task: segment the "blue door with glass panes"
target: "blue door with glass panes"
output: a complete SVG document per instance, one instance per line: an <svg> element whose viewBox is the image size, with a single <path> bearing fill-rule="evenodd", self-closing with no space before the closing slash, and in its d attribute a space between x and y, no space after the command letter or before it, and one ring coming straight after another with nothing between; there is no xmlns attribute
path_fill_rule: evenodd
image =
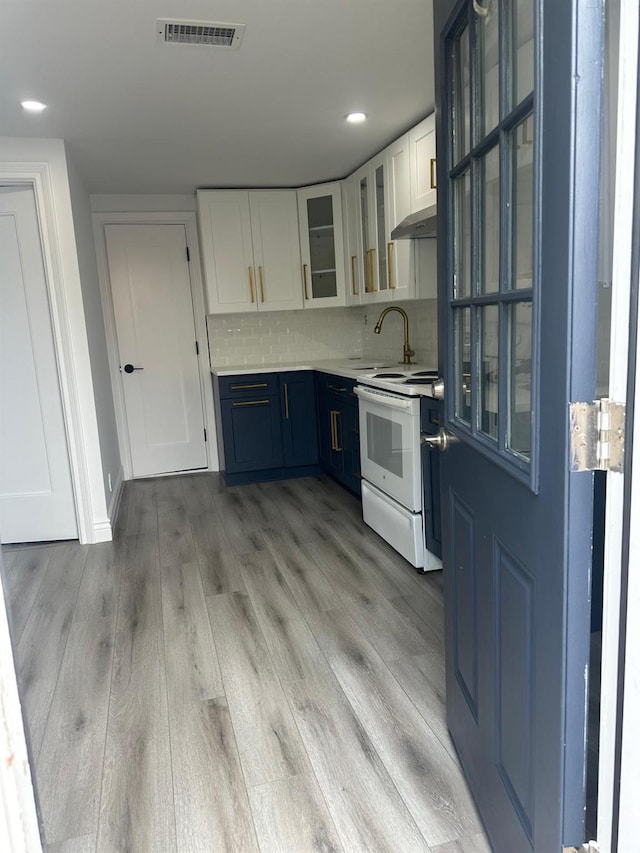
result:
<svg viewBox="0 0 640 853"><path fill-rule="evenodd" d="M571 471L569 403L595 397L600 85L603 52L602 1L586 0L435 0L440 301L440 365L445 381L445 427L452 439L440 457L446 604L447 710L449 727L494 850L555 853L584 839L585 715L589 641L589 608L593 474Z"/></svg>

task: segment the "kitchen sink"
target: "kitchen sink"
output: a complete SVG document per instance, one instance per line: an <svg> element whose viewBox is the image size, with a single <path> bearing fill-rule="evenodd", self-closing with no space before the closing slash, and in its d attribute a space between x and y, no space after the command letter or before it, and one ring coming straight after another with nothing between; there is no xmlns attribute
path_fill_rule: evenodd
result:
<svg viewBox="0 0 640 853"><path fill-rule="evenodd" d="M390 368L394 365L384 365L386 364L378 365L374 364L374 365L365 366L354 368L352 368L356 371L375 370Z"/></svg>

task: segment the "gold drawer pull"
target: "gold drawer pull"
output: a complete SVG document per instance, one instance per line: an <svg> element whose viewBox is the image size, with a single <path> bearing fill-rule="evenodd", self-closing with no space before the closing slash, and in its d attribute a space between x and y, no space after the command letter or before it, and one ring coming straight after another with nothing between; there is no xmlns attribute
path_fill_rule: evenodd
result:
<svg viewBox="0 0 640 853"><path fill-rule="evenodd" d="M430 158L430 189L437 189L436 178L436 158Z"/></svg>
<svg viewBox="0 0 640 853"><path fill-rule="evenodd" d="M289 406L288 387L288 383L284 383L284 389L285 411L285 418L289 420Z"/></svg>
<svg viewBox="0 0 640 853"><path fill-rule="evenodd" d="M258 405L267 405L271 404L269 400L257 400L255 401L251 401L233 402L233 407L251 406Z"/></svg>
<svg viewBox="0 0 640 853"><path fill-rule="evenodd" d="M254 292L253 271L252 267L248 267L249 280L250 290L250 296L252 305L255 301Z"/></svg>
<svg viewBox="0 0 640 853"><path fill-rule="evenodd" d="M268 383L257 383L253 384L231 385L229 390L242 390L249 389L264 388L268 387Z"/></svg>
<svg viewBox="0 0 640 853"><path fill-rule="evenodd" d="M309 299L308 291L307 278L307 264L303 264L303 276L304 294L305 300Z"/></svg>
<svg viewBox="0 0 640 853"><path fill-rule="evenodd" d="M338 428L337 417L341 414L339 410L331 410L332 422L332 449L335 451L342 451L342 447L338 443Z"/></svg>
<svg viewBox="0 0 640 853"><path fill-rule="evenodd" d="M373 253L375 253L375 248L371 248L366 251L366 268L368 280L368 284L365 285L365 292L375 292L374 280L375 282Z"/></svg>
<svg viewBox="0 0 640 853"><path fill-rule="evenodd" d="M328 390L341 393L347 391L346 387L337 387L332 385L328 385Z"/></svg>
<svg viewBox="0 0 640 853"><path fill-rule="evenodd" d="M260 285L261 298L261 302L264 303L265 300L264 295L264 287L263 274L263 270L262 266L258 266Z"/></svg>
<svg viewBox="0 0 640 853"><path fill-rule="evenodd" d="M387 242L387 257L388 277L388 281L389 289L394 289L397 287L393 281L392 266L392 252L394 248L394 242Z"/></svg>
<svg viewBox="0 0 640 853"><path fill-rule="evenodd" d="M351 269L352 289L352 293L354 296L359 295L359 291L357 287L356 278L355 266L355 262L357 259L357 255L353 255L355 256L351 256Z"/></svg>

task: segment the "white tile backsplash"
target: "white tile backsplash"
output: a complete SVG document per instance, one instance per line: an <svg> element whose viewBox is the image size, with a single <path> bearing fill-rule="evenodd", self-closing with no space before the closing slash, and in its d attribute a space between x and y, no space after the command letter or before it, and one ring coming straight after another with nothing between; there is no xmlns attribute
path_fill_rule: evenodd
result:
<svg viewBox="0 0 640 853"><path fill-rule="evenodd" d="M285 363L300 360L317 360L358 357L362 356L362 346L364 326L361 309L355 307L243 314L207 316L211 364L217 366L272 363Z"/></svg>
<svg viewBox="0 0 640 853"><path fill-rule="evenodd" d="M363 359L393 363L402 361L404 333L403 318L395 311L386 316L380 334L374 334L374 327L381 311L386 305L370 305L362 308L363 320ZM399 303L398 307L403 307L409 318L409 341L416 354L414 361L427 368L437 368L437 299L426 299Z"/></svg>
<svg viewBox="0 0 640 853"><path fill-rule="evenodd" d="M274 363L286 363L303 360L321 360L359 357L392 362L402 361L403 321L400 315L394 312L386 316L380 336L372 333L377 319L385 304L357 307L222 315L207 316L211 364L220 367L235 365ZM415 361L425 367L437 367L437 299L402 302L400 306L407 312L410 322L410 342L416 353Z"/></svg>

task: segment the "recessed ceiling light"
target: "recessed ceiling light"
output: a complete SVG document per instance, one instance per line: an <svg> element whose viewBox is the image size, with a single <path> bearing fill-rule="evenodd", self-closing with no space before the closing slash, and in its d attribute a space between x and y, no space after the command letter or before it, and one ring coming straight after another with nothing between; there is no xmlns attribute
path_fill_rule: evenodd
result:
<svg viewBox="0 0 640 853"><path fill-rule="evenodd" d="M29 112L39 113L46 109L46 104L38 101L32 100L26 100L21 102L22 107Z"/></svg>
<svg viewBox="0 0 640 853"><path fill-rule="evenodd" d="M364 122L368 116L362 112L354 112L347 115L346 119L349 123L353 123L355 124Z"/></svg>

